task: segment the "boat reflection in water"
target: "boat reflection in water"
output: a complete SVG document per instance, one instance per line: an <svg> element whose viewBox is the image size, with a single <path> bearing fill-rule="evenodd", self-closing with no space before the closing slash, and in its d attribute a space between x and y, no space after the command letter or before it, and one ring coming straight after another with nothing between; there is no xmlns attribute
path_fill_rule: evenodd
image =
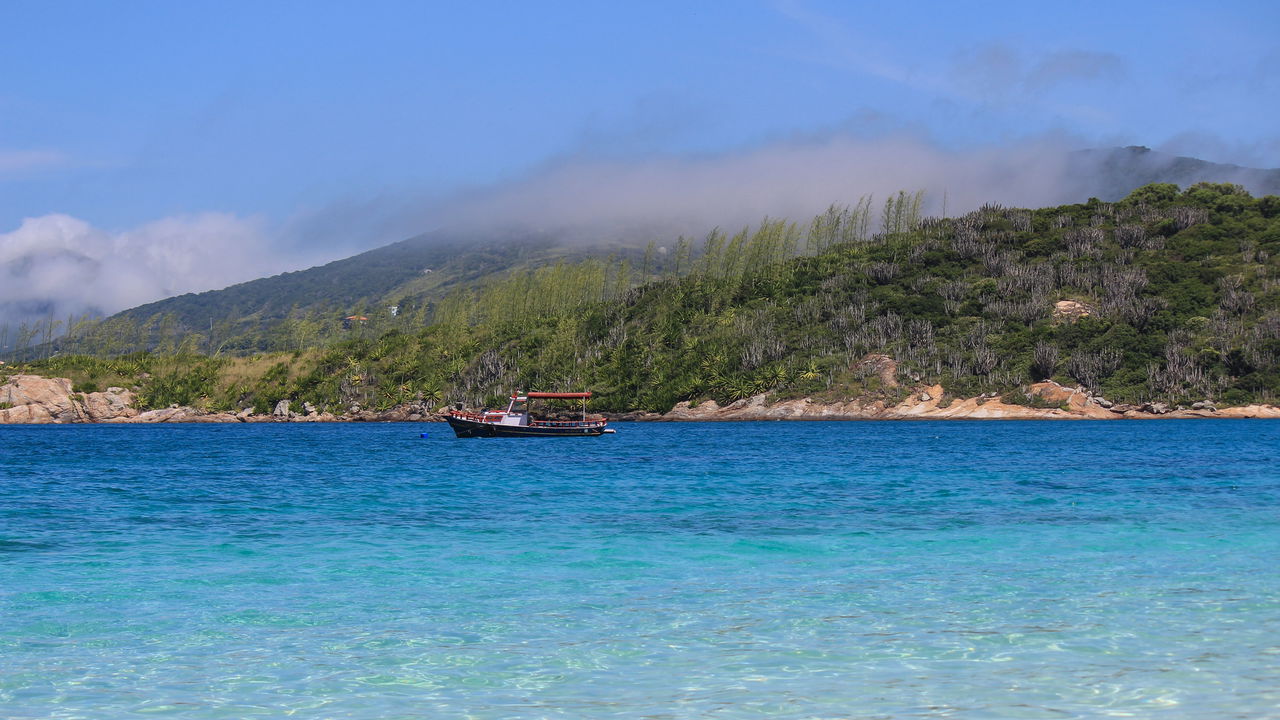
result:
<svg viewBox="0 0 1280 720"><path fill-rule="evenodd" d="M522 395L517 392L512 395L507 409L502 411L467 412L460 410L452 410L445 418L458 438L490 437L592 437L616 432L606 427L608 421L597 415L588 416L586 412L586 400L591 397L591 392L570 393L532 392ZM581 420L532 419L529 409L529 401L536 399L582 399Z"/></svg>

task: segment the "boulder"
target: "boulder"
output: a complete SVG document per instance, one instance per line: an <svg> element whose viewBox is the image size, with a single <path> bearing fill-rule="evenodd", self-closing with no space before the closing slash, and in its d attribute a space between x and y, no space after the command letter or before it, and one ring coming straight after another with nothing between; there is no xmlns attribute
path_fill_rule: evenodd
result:
<svg viewBox="0 0 1280 720"><path fill-rule="evenodd" d="M1082 318L1090 316L1094 311L1084 303L1079 301L1066 299L1056 302L1052 314L1053 318L1070 322L1074 322Z"/></svg>
<svg viewBox="0 0 1280 720"><path fill-rule="evenodd" d="M408 421L410 413L407 412L404 406L397 406L377 413L376 414L375 420L386 422L403 422Z"/></svg>
<svg viewBox="0 0 1280 720"><path fill-rule="evenodd" d="M1083 406L1086 397L1077 391L1050 380L1032 384L1028 389L1028 395L1038 397L1047 403L1052 405Z"/></svg>
<svg viewBox="0 0 1280 720"><path fill-rule="evenodd" d="M127 420L127 422L140 423L167 423L190 422L191 415L195 412L192 408L184 407L167 407L143 412Z"/></svg>
<svg viewBox="0 0 1280 720"><path fill-rule="evenodd" d="M187 412L183 419L174 421L177 422L208 423L221 423L238 422L236 416L228 412L206 412L191 408L184 408Z"/></svg>
<svg viewBox="0 0 1280 720"><path fill-rule="evenodd" d="M690 401L682 401L676 404L669 412L664 415L664 419L671 420L697 420L712 419L721 409L717 402L713 400L706 400L692 407Z"/></svg>
<svg viewBox="0 0 1280 720"><path fill-rule="evenodd" d="M47 424L64 422L53 415L46 406L38 404L24 404L18 406L0 408L0 423L11 424Z"/></svg>
<svg viewBox="0 0 1280 720"><path fill-rule="evenodd" d="M273 410L272 414L274 417L286 419L290 416L290 401L286 399L283 399L278 402Z"/></svg>
<svg viewBox="0 0 1280 720"><path fill-rule="evenodd" d="M872 353L865 356L857 364L855 368L865 373L877 375L885 388L893 388L898 386L897 376L897 362L889 355Z"/></svg>
<svg viewBox="0 0 1280 720"><path fill-rule="evenodd" d="M113 387L104 392L85 393L83 397L83 408L87 420L93 422L108 422L137 416L139 412L133 405L135 398L134 393L120 388Z"/></svg>
<svg viewBox="0 0 1280 720"><path fill-rule="evenodd" d="M0 385L0 405L6 406L0 412L0 423L32 423L36 424L80 422L87 420L83 409L73 396L70 380L65 378L47 378L31 375L13 375L4 385Z"/></svg>

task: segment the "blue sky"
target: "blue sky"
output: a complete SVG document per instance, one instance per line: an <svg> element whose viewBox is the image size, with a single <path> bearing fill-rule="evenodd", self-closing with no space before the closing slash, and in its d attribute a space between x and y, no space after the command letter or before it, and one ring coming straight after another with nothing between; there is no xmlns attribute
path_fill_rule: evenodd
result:
<svg viewBox="0 0 1280 720"><path fill-rule="evenodd" d="M0 139L0 228L25 216L64 211L112 228L171 214L212 210L279 216L345 198L366 198L382 192L435 192L507 180L556 158L581 154L714 153L806 134L910 130L944 145L995 144L1042 133L1062 133L1081 142L1165 145L1230 161L1280 167L1276 119L1280 95L1280 5L1273 3L987 3L978 11L953 3L476 3L334 3L10 2L0 8Z"/></svg>
<svg viewBox="0 0 1280 720"><path fill-rule="evenodd" d="M164 247L181 256L184 222L200 225L191 235L209 239L227 230L227 248L369 247L429 228L455 203L510 187L583 187L602 175L588 172L560 185L541 182L570 168L662 163L668 171L801 147L804 163L841 162L823 143L909 142L938 152L981 153L1046 141L1067 148L1140 144L1219 161L1280 168L1280 4L1265 2L1025 3L858 3L817 0L610 3L244 2L10 2L0 8L0 240L12 245L63 242L70 248L88 231L100 246ZM769 211L769 193L795 185L784 178L777 188L750 188L738 201L748 212ZM549 202L547 191L508 205L515 212ZM290 265L276 257L256 256L263 269ZM768 172L769 163L747 163L732 172ZM902 184L913 186L912 163L904 158ZM625 203L621 188L600 202ZM724 185L723 177L707 172L706 183ZM850 198L813 197L818 204Z"/></svg>

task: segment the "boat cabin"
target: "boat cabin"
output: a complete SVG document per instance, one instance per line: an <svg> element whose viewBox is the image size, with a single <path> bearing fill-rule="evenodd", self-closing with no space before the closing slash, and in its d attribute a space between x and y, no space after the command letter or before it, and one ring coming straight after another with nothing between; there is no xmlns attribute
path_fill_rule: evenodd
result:
<svg viewBox="0 0 1280 720"><path fill-rule="evenodd" d="M528 406L529 401L533 399L582 399L581 418L583 422L587 421L586 402L591 396L590 392L563 393L549 392L530 392L523 395L518 393L511 395L509 404L505 411L483 411L484 421L501 425L514 426L530 426L530 414Z"/></svg>

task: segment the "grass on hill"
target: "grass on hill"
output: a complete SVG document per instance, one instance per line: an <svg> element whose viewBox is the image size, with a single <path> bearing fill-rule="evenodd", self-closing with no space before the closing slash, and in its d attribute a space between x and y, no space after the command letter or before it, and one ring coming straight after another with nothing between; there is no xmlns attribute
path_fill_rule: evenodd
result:
<svg viewBox="0 0 1280 720"><path fill-rule="evenodd" d="M298 350L236 357L192 353L199 344L174 335L166 352L97 357L63 356L31 365L40 373L70 375L78 386L137 385L149 407L178 403L217 409L255 408L264 412L285 398L339 411L354 403L377 408L405 402L495 404L513 389L594 389L596 410L668 410L676 401L710 399L723 403L765 392L776 398L807 396L830 399L872 395L891 403L906 395L905 387L941 383L953 397L990 392L1016 399L1028 384L1046 378L1084 387L1118 402L1164 401L1177 406L1205 399L1227 405L1277 401L1280 387L1280 197L1253 198L1237 186L1198 184L1183 191L1172 185L1148 185L1116 203L1086 203L1033 210L989 206L955 219L920 218L918 196L899 194L875 214L868 203L833 209L804 225L774 219L730 236L716 230L698 243L681 238L661 267L654 257L566 262L491 277L481 288L460 288L396 327L360 328L362 336L312 347L294 337ZM886 383L867 358L882 353L897 361L896 387ZM1056 316L1055 302L1077 302L1085 317ZM873 218L884 231L868 233Z"/></svg>

